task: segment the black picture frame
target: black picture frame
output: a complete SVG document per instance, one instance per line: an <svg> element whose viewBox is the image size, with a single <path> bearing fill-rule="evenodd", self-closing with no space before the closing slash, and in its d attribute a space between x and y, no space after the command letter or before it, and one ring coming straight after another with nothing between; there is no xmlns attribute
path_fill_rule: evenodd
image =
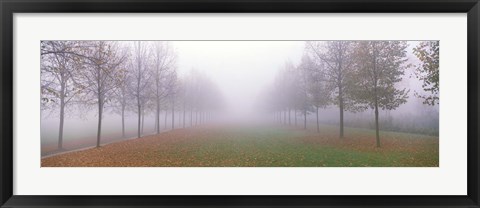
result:
<svg viewBox="0 0 480 208"><path fill-rule="evenodd" d="M480 207L479 198L479 127L478 123L479 107L479 47L479 20L480 6L478 0L353 0L232 0L122 0L35 0L0 0L1 18L1 53L0 57L1 69L0 97L1 103L0 158L0 201L1 207L142 207L369 207L373 206L390 207ZM338 13L467 13L468 37L468 152L468 194L464 196L374 196L370 195L360 196L203 196L37 196L13 195L13 120L13 110L15 106L13 102L13 13L155 13L157 12L172 13L226 12L239 13L315 13L319 12Z"/></svg>

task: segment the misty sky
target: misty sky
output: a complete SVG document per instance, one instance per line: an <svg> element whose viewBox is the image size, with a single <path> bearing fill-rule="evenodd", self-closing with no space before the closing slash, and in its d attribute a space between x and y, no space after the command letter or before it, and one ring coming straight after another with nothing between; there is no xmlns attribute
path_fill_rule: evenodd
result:
<svg viewBox="0 0 480 208"><path fill-rule="evenodd" d="M285 64L289 60L296 65L299 61L304 51L304 41L173 41L172 44L176 49L178 56L178 68L181 74L188 73L192 68L208 75L221 89L227 103L228 110L234 114L233 116L245 116L258 99L257 97L262 90L271 85L276 74Z"/></svg>

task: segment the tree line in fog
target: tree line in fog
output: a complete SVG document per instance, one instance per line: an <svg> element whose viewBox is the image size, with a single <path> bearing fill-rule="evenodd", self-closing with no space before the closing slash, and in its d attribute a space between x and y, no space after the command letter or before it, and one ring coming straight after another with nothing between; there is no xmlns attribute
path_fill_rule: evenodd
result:
<svg viewBox="0 0 480 208"><path fill-rule="evenodd" d="M422 92L414 92L415 96L423 100L424 105L439 105L439 41L427 41L421 42L413 48L413 54L419 59L420 64L414 65L407 63L407 50L408 45L406 41L307 41L305 45L304 54L299 64L295 65L290 62L286 63L284 68L278 73L271 88L264 97L262 101L264 109L272 113L275 121L286 124L297 123L297 115L302 115L303 127L307 129L307 115L311 113L316 114L317 131L319 131L319 110L328 106L336 106L339 110L339 137L344 138L344 112L361 112L371 108L374 112L376 136L376 146L380 147L379 122L379 110L393 110L407 102L409 90L399 85L403 78L406 69L413 68L416 78L422 82Z"/></svg>
<svg viewBox="0 0 480 208"><path fill-rule="evenodd" d="M172 47L168 42L154 41L41 41L41 103L42 111L51 111L58 115L59 122L58 135L58 148L63 149L63 138L64 120L68 113L67 108L80 109L84 112L95 111L98 117L97 138L96 147L101 145L102 119L106 110L119 114L122 119L122 134L125 138L125 112L134 112L137 116L137 137L141 137L143 133L145 115L154 115L156 133L160 133L160 112L172 112L171 129L175 127L175 112L180 112L179 118L182 122L182 127L193 126L204 122L212 118L214 112L222 108L222 96L217 86L206 76L196 71L192 70L190 74L180 77L177 68L177 55Z"/></svg>

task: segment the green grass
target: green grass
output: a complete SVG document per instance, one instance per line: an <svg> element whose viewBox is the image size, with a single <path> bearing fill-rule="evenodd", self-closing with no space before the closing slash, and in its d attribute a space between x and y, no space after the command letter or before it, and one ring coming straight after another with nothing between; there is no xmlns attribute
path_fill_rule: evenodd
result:
<svg viewBox="0 0 480 208"><path fill-rule="evenodd" d="M338 138L338 128L333 126L322 126L320 133L310 130L296 129L289 127L263 127L214 127L178 130L158 135L151 138L147 137L128 143L129 141L109 145L99 148L61 155L44 159L41 166L59 166L54 162L64 156L72 158L60 160L64 166L151 166L174 167L438 167L439 163L438 146L438 137L404 133L390 132L381 132L382 147L375 147L375 132L368 129L345 128L345 135L343 139ZM83 164L76 164L69 162L80 157ZM123 145L120 151L118 145Z"/></svg>
<svg viewBox="0 0 480 208"><path fill-rule="evenodd" d="M343 143L354 146L342 146L338 144L307 142L305 138L315 140L317 135L308 131L277 128L245 128L243 129L227 129L208 137L185 141L176 145L176 149L171 152L176 153L183 166L216 166L230 166L279 167L321 167L370 166L377 167L400 166L438 166L438 144L436 139L414 134L391 132L381 132L386 140L400 140L405 142L398 149L390 147L386 150L374 146L373 139L371 146L362 142L356 144L356 140L333 138L340 140L347 140ZM374 137L374 132L367 129L347 129L347 133L359 137ZM420 145L421 152L413 152L414 147L410 148L404 146L410 143L414 145ZM326 126L322 130L332 131L334 128ZM416 141L421 140L434 140L432 142ZM183 161L182 157L190 157Z"/></svg>

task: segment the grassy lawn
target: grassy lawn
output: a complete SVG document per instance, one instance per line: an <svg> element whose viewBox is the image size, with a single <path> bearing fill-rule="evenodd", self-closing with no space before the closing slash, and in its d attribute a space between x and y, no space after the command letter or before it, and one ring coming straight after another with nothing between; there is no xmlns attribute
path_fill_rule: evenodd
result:
<svg viewBox="0 0 480 208"><path fill-rule="evenodd" d="M365 129L345 128L345 138L338 139L338 127L328 126L321 126L320 133L315 131L289 127L272 126L250 127L207 126L209 127L181 129L136 139L109 144L101 147L49 157L42 159L42 167L60 166L133 167L274 167L408 167L437 167L439 163L439 141L437 137L414 134L391 132L381 132L382 147L375 148L375 131Z"/></svg>

